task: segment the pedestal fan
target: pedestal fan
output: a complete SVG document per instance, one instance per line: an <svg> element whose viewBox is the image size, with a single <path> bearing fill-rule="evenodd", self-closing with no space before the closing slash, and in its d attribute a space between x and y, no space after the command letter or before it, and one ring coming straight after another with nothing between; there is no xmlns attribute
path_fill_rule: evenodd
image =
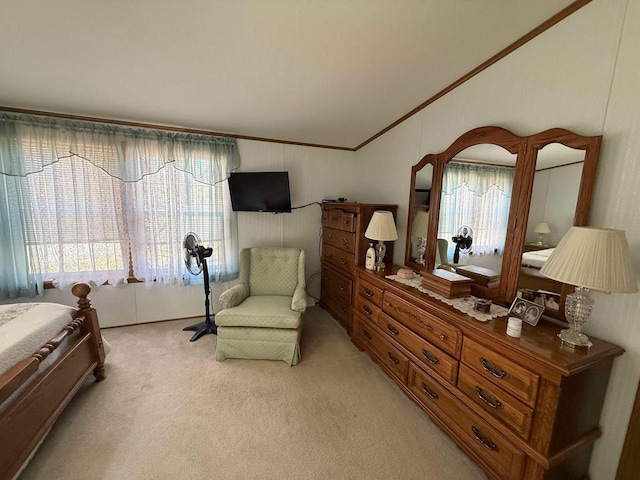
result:
<svg viewBox="0 0 640 480"><path fill-rule="evenodd" d="M192 274L196 276L203 272L204 276L205 308L205 321L194 325L183 328L184 331L196 331L190 340L192 342L197 340L202 336L208 333L217 334L217 326L211 321L209 297L210 292L208 268L206 259L212 255L212 248L206 248L201 245L201 241L198 235L194 233L188 233L185 237L183 243L184 260L187 270Z"/></svg>
<svg viewBox="0 0 640 480"><path fill-rule="evenodd" d="M456 264L459 262L460 252L465 254L471 252L471 246L473 242L473 230L468 226L462 226L458 231L456 236L452 237L452 240L456 245L453 258L453 263Z"/></svg>

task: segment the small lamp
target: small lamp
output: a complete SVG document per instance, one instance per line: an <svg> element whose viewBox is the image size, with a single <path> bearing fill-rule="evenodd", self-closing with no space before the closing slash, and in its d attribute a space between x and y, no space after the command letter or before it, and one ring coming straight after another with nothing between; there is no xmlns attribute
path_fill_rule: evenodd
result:
<svg viewBox="0 0 640 480"><path fill-rule="evenodd" d="M544 235L550 233L551 231L549 225L545 222L538 222L533 229L533 233L534 232L538 234L538 241L535 243L538 245L543 245L543 239Z"/></svg>
<svg viewBox="0 0 640 480"><path fill-rule="evenodd" d="M541 274L558 281L576 286L575 292L567 296L565 304L565 315L570 327L561 331L558 335L562 341L573 347L588 347L592 345L587 336L581 333L592 311L594 300L589 296L590 290L620 293L632 293L638 291L637 283L631 267L630 253L624 231L619 230L582 227L571 227L540 270Z"/></svg>
<svg viewBox="0 0 640 480"><path fill-rule="evenodd" d="M369 239L379 241L375 247L376 253L376 259L375 270L379 271L384 270L385 266L383 261L386 253L386 246L383 241L395 241L398 237L392 212L388 211L375 211L371 219L365 232L364 236Z"/></svg>
<svg viewBox="0 0 640 480"><path fill-rule="evenodd" d="M418 237L417 250L418 256L415 260L417 264L424 265L425 263L424 255L426 250L426 238L428 229L429 217L429 213L425 211L419 211L414 218L412 224L412 236Z"/></svg>

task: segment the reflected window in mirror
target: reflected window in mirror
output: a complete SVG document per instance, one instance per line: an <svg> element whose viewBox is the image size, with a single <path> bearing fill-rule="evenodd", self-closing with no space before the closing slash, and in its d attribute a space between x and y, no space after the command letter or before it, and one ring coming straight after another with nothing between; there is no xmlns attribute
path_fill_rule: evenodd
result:
<svg viewBox="0 0 640 480"><path fill-rule="evenodd" d="M496 164L483 164L467 161L460 161L458 157L444 166L438 234L438 254L443 265L474 265L490 269L497 273L501 271L513 186L515 167ZM515 165L515 159L507 152L511 162Z"/></svg>

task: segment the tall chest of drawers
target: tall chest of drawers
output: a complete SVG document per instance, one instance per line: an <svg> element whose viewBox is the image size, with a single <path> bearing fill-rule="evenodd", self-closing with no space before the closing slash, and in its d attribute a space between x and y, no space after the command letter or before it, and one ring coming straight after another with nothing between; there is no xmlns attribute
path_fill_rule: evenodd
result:
<svg viewBox="0 0 640 480"><path fill-rule="evenodd" d="M354 268L359 265L363 265L366 252L370 241L363 236L371 218L376 210L384 210L391 211L395 218L398 205L358 203L347 202L339 203L322 203L322 250L321 273L321 293L320 306L326 310L345 327L349 334L352 330L352 303L354 296ZM385 260L389 264L393 256L393 242L387 244Z"/></svg>
<svg viewBox="0 0 640 480"><path fill-rule="evenodd" d="M560 327L542 322L535 327L524 325L521 338L506 337L506 317L480 322L425 294L384 277L398 270L392 267L385 272L372 272L356 267L352 341L372 358L463 450L479 464L490 479L587 479L589 461L593 445L601 433L598 425L612 363L624 351L619 347L591 337L593 346L588 353L562 346L556 335Z"/></svg>

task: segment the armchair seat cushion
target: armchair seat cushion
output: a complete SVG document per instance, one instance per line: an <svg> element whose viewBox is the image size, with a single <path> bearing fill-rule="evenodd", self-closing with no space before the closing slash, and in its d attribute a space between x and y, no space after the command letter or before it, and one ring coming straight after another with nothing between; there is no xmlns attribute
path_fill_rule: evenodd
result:
<svg viewBox="0 0 640 480"><path fill-rule="evenodd" d="M289 329L296 329L300 326L302 314L291 309L291 296L265 295L260 295L258 296L249 296L239 305L235 307L223 310L215 315L215 322L217 326L222 327L228 326L243 327L259 327Z"/></svg>

